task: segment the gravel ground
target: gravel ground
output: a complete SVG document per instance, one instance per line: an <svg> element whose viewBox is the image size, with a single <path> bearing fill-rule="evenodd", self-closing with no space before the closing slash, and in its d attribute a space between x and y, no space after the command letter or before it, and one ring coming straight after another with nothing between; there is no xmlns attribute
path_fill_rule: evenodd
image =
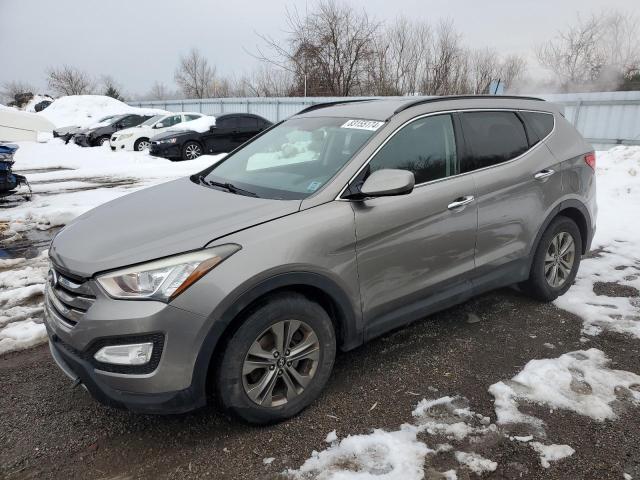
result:
<svg viewBox="0 0 640 480"><path fill-rule="evenodd" d="M373 427L395 430L403 423L411 421L411 412L420 398L434 398L446 395L462 395L468 399L473 410L495 419L492 398L486 390L492 383L513 377L530 359L560 356L564 352L593 347L601 349L612 359L612 367L640 374L638 340L607 333L580 343L581 320L551 305L537 303L508 288L483 296L392 333L338 357L332 379L322 397L298 417L274 426L258 428L247 426L217 411L214 405L187 415L166 417L137 415L100 406L81 388L71 389L68 379L54 365L45 346L0 357L0 477L10 479L25 478L102 478L106 479L159 478L276 479L285 468L296 468L315 450L322 450L327 433L335 429L340 436L369 432ZM522 409L546 421L549 441L571 445L577 453L543 470L536 454L499 434L473 446L475 451L499 463L497 470L482 478L571 479L622 479L624 472L640 478L640 409L620 404L617 421L598 422L566 411L552 411L534 406ZM449 454L440 454L425 468L427 478L442 478L434 472L458 468L458 479L470 478ZM624 294L611 285L600 286L601 294ZM276 459L267 466L262 461L268 456Z"/></svg>

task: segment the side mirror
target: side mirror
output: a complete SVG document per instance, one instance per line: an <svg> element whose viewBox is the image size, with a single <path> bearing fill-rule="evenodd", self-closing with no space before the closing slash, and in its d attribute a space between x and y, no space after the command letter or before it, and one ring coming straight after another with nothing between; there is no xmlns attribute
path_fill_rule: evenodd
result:
<svg viewBox="0 0 640 480"><path fill-rule="evenodd" d="M162 122L158 122L160 123L155 124L154 128L163 128L164 126Z"/></svg>
<svg viewBox="0 0 640 480"><path fill-rule="evenodd" d="M374 172L370 175L361 187L361 192L363 196L368 197L395 196L408 194L412 192L415 184L415 178L413 172L405 170L393 169L382 169Z"/></svg>

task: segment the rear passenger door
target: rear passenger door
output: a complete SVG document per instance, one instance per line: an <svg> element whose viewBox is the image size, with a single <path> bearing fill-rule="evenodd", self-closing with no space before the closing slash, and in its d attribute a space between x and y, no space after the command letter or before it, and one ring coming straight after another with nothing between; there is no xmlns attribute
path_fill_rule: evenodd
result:
<svg viewBox="0 0 640 480"><path fill-rule="evenodd" d="M260 130L258 118L251 116L238 116L238 127L237 132L233 140L238 143L235 145L238 146L243 143L249 140L259 133Z"/></svg>
<svg viewBox="0 0 640 480"><path fill-rule="evenodd" d="M476 253L476 274L490 280L492 276L502 284L522 280L528 276L528 256L534 239L542 222L561 192L561 177L557 161L521 112L502 110L498 111L468 111L459 113L467 150L461 161L462 173L472 172L477 188L478 216L478 227Z"/></svg>
<svg viewBox="0 0 640 480"><path fill-rule="evenodd" d="M382 197L353 202L357 242L356 248L363 312L370 337L424 315L425 310L457 294L469 292L469 276L474 267L474 254L477 218L474 183L471 175L458 175L458 155L452 115L440 114L416 119L405 125L388 140L371 159L361 178L378 169L404 169L414 172L416 185L412 193L394 197Z"/></svg>

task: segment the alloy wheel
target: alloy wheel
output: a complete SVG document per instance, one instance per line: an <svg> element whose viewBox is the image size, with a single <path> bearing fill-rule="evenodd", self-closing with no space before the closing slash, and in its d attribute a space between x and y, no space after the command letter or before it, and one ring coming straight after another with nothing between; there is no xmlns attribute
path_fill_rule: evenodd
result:
<svg viewBox="0 0 640 480"><path fill-rule="evenodd" d="M198 145L192 144L191 144L187 146L185 150L185 154L186 158L190 160L198 157L202 154L201 149Z"/></svg>
<svg viewBox="0 0 640 480"><path fill-rule="evenodd" d="M560 232L554 236L550 243L545 256L544 265L544 273L548 284L554 288L560 288L565 284L571 273L575 260L575 243L573 237L567 232Z"/></svg>
<svg viewBox="0 0 640 480"><path fill-rule="evenodd" d="M247 353L242 368L242 375L244 390L248 397L256 404L267 407L274 407L283 405L299 396L311 382L317 370L320 356L320 343L314 330L305 323L297 320L283 320L272 325L261 333L252 344Z"/></svg>
<svg viewBox="0 0 640 480"><path fill-rule="evenodd" d="M149 149L150 145L150 142L145 140L143 140L138 143L138 151L143 151Z"/></svg>

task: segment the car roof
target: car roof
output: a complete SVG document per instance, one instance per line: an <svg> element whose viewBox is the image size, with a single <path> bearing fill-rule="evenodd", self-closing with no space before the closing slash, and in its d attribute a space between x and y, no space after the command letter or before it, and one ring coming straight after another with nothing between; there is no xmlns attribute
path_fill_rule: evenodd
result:
<svg viewBox="0 0 640 480"><path fill-rule="evenodd" d="M558 111L556 106L539 98L531 97L496 95L471 95L463 96L417 97L358 99L354 100L348 99L309 106L298 113L293 117L319 117L319 116L377 120L384 121L403 111L415 108L417 113L434 112L448 110L482 108L506 108L529 109L553 112Z"/></svg>
<svg viewBox="0 0 640 480"><path fill-rule="evenodd" d="M229 113L216 116L214 117L217 119L222 119L230 117L239 116L247 117L251 117L266 121L268 121L268 120L261 116L256 114L241 112L238 112L234 113Z"/></svg>

